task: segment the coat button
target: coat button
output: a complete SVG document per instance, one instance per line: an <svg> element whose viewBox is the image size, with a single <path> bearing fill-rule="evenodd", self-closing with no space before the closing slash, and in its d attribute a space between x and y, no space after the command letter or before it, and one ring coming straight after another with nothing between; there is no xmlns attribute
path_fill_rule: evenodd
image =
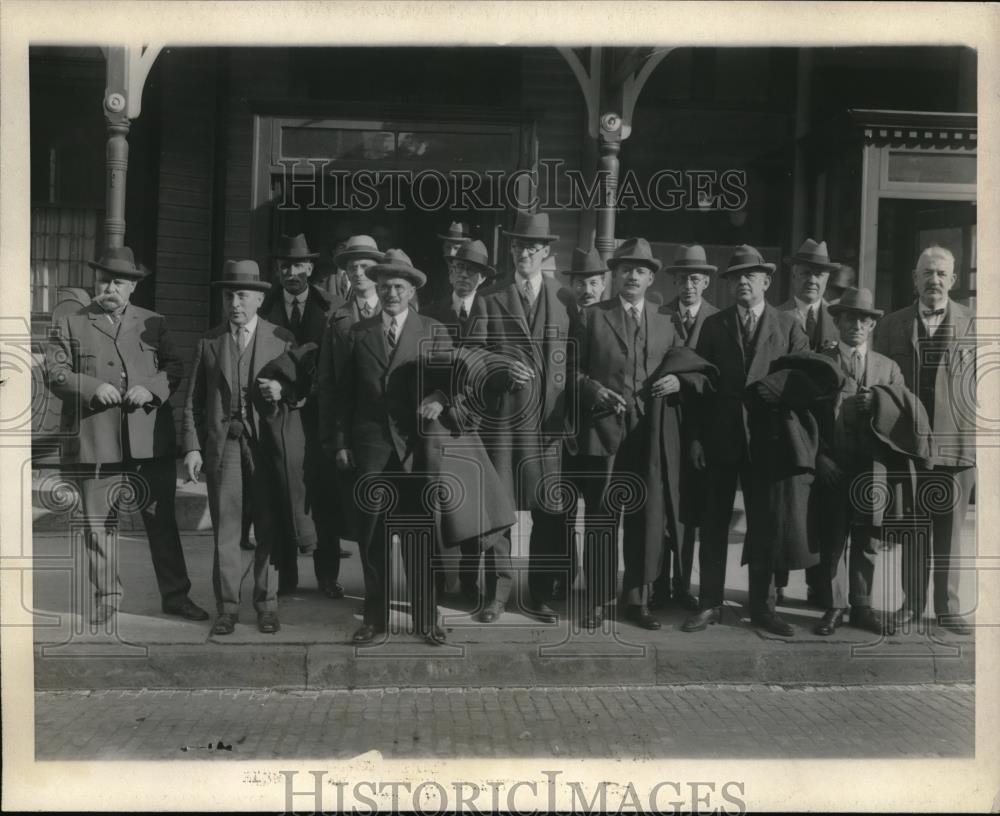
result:
<svg viewBox="0 0 1000 816"><path fill-rule="evenodd" d="M108 361L107 365L109 366L113 366L114 364L114 362L112 361Z"/></svg>

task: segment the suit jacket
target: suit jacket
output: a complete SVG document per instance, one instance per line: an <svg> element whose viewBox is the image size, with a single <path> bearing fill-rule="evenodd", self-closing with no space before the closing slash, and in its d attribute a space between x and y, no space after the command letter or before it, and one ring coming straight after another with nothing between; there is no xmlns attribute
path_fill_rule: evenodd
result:
<svg viewBox="0 0 1000 816"><path fill-rule="evenodd" d="M293 332L298 346L311 341L319 346L331 309L344 305L342 300L335 301L330 294L310 284L298 331ZM285 309L284 290L280 285L276 285L269 294L270 306L266 311L262 310L261 315L271 323L292 332Z"/></svg>
<svg viewBox="0 0 1000 816"><path fill-rule="evenodd" d="M947 343L948 352L937 369L931 439L931 453L937 465L964 468L975 466L976 405L960 405L969 392L969 385L976 382L976 349L974 333L975 312L950 300L943 321L933 340ZM918 304L913 304L884 317L876 327L872 345L877 351L893 360L899 367L907 387L918 394L919 355L917 351L918 335Z"/></svg>
<svg viewBox="0 0 1000 816"><path fill-rule="evenodd" d="M840 339L839 331L833 318L828 309L830 304L822 300L817 311L817 329L815 338L807 338L811 350L816 351L837 343ZM780 311L791 312L798 322L797 305L793 296L777 307Z"/></svg>
<svg viewBox="0 0 1000 816"><path fill-rule="evenodd" d="M544 336L539 339L533 337L516 285L510 281L482 293L475 299L468 342L484 348L492 361L486 368L496 373L485 378L480 433L502 481L515 499L518 509L534 509L540 506L540 482L548 483L559 476L563 440L570 430L567 426L567 387L571 370L569 336L570 318L557 281L542 276L542 288L545 293L544 314L537 315L544 325ZM530 385L519 389L512 387L507 373L512 356L536 371L536 377Z"/></svg>
<svg viewBox="0 0 1000 816"><path fill-rule="evenodd" d="M203 452L204 467L207 473L217 473L221 467L221 456L231 417L230 404L232 389L232 355L228 320L212 329L198 342L185 405L182 428L184 452L198 450ZM291 333L259 317L253 339L247 409L251 424L260 432L262 419L275 413L275 408L264 402L257 391L255 380L264 366L295 346Z"/></svg>
<svg viewBox="0 0 1000 816"><path fill-rule="evenodd" d="M98 464L122 462L126 458L143 459L176 455L176 440L169 397L178 386L183 374L183 362L167 330L165 319L159 314L131 304L125 309L117 333L101 307L93 303L77 313L58 319L46 348L46 371L48 385L54 395L63 401L60 427L63 438L62 459L63 463ZM102 407L94 404L95 392L103 382L118 388L143 385L153 394L153 400L142 408L128 409L121 405ZM123 414L128 437L123 437Z"/></svg>
<svg viewBox="0 0 1000 816"><path fill-rule="evenodd" d="M685 345L690 348L696 348L705 319L719 311L714 305L703 299L689 335L685 328L681 316L681 304L675 299L662 307L660 311L670 316L676 333L681 337Z"/></svg>
<svg viewBox="0 0 1000 816"><path fill-rule="evenodd" d="M808 351L808 341L796 317L765 303L757 329L756 349L748 370L744 364L744 351L737 307L733 305L705 318L696 349L698 355L717 367L719 372L716 392L705 397L695 406L688 426L693 438L701 442L709 463L739 463L748 453L749 436L746 403L746 389L749 384L767 375L772 361L786 354L798 351Z"/></svg>
<svg viewBox="0 0 1000 816"><path fill-rule="evenodd" d="M629 350L626 338L627 326L620 299L616 298L591 305L583 311L576 331L577 351L577 383L581 410L578 449L581 456L611 456L617 452L625 433L624 418L619 415L595 411L597 395L604 386L624 396L626 389L626 373L630 365ZM646 371L651 376L660 365L669 349L683 345L682 339L675 331L668 315L662 313L656 305L646 300L644 308L646 327ZM648 378L645 388L647 393L653 381ZM674 394L668 400L677 402Z"/></svg>
<svg viewBox="0 0 1000 816"><path fill-rule="evenodd" d="M463 322L459 319L459 315L454 311L451 296L434 302L426 306L421 310L421 314L436 320L453 331L455 341L463 344L469 340L473 326L473 317L479 297L478 292L473 298L468 318Z"/></svg>

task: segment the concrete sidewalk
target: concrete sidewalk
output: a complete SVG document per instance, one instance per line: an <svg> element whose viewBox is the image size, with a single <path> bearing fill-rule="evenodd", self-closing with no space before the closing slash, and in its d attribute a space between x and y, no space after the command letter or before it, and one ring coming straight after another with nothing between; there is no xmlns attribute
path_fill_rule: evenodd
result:
<svg viewBox="0 0 1000 816"><path fill-rule="evenodd" d="M449 596L440 605L449 644L437 649L404 632L409 619L404 603L397 604L392 623L400 629L384 642L360 649L350 644L364 587L355 544L345 545L356 554L343 562L341 580L348 597L334 602L316 591L310 556L300 558L300 590L278 602L282 629L275 635L260 635L249 599L250 579L245 579L241 621L232 637L211 637L210 622L191 623L162 614L144 535L125 531L120 538L120 572L126 593L113 629L98 631L78 612L90 599L85 570L75 565L68 533L35 532L34 601L25 596L24 610L34 610L35 676L37 690L88 688L274 688L303 689L432 686L604 686L709 683L837 684L974 682L974 637L961 638L925 623L883 639L845 626L828 639L810 633L821 612L804 606L803 572L792 573L788 605L779 611L796 627L796 637L785 639L760 634L746 619L746 568L739 566L741 542L731 543L727 581L727 610L722 623L696 635L679 631L685 612L672 608L656 613L664 627L653 633L626 623L606 623L602 632L579 631L578 592L560 610L563 616L559 625L543 625L511 608L498 623L488 626L474 620L476 610ZM214 613L211 586L212 536L207 533L185 533L184 542L194 601ZM876 576L876 606L894 608L898 577L898 552L884 553ZM976 607L974 571L962 573L962 608L971 612ZM527 555L527 520L515 537L515 557ZM243 553L248 568L252 553Z"/></svg>

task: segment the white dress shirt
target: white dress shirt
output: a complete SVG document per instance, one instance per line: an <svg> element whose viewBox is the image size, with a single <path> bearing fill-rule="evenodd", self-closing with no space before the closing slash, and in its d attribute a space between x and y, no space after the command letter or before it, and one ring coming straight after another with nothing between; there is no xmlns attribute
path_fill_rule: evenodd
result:
<svg viewBox="0 0 1000 816"><path fill-rule="evenodd" d="M765 302L762 300L749 309L755 316L758 325L764 310ZM738 315L741 325L745 324L748 310L741 305L737 304Z"/></svg>
<svg viewBox="0 0 1000 816"><path fill-rule="evenodd" d="M917 307L920 318L929 337L933 337L938 329L944 321L945 315L950 305L950 299L946 298L943 304L937 307L930 307L918 300ZM943 313L928 317L924 313L933 309L944 309Z"/></svg>
<svg viewBox="0 0 1000 816"><path fill-rule="evenodd" d="M644 312L644 299L642 299L633 304L626 300L620 295L618 296L626 317L631 317L632 311L634 309L638 309L638 316L641 321Z"/></svg>
<svg viewBox="0 0 1000 816"><path fill-rule="evenodd" d="M408 315L408 308L395 316L391 316L384 311L381 313L384 333L388 336L390 323L395 323L395 332L396 342L398 343L405 322Z"/></svg>
<svg viewBox="0 0 1000 816"><path fill-rule="evenodd" d="M242 327L236 325L230 322L230 333L236 343L238 348L241 348L240 337L240 329L246 329L246 347L252 343L258 322L258 317L256 314Z"/></svg>
<svg viewBox="0 0 1000 816"><path fill-rule="evenodd" d="M475 292L462 299L453 292L452 295L452 303L453 309L456 315L461 314L462 307L464 306L467 315L471 313L472 304L475 297Z"/></svg>
<svg viewBox="0 0 1000 816"><path fill-rule="evenodd" d="M300 317L304 314L305 307L309 292L307 288L304 292L299 295L294 296L284 290L284 297L285 311L286 319L291 322L293 304L297 301L299 303Z"/></svg>

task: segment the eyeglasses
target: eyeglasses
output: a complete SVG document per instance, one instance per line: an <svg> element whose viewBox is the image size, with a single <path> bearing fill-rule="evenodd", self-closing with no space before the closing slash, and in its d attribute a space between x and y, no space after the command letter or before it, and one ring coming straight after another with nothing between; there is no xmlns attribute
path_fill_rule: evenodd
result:
<svg viewBox="0 0 1000 816"><path fill-rule="evenodd" d="M527 252L529 256L533 256L544 250L544 245L538 244L528 245L515 242L510 246L515 255L521 255L525 252Z"/></svg>

